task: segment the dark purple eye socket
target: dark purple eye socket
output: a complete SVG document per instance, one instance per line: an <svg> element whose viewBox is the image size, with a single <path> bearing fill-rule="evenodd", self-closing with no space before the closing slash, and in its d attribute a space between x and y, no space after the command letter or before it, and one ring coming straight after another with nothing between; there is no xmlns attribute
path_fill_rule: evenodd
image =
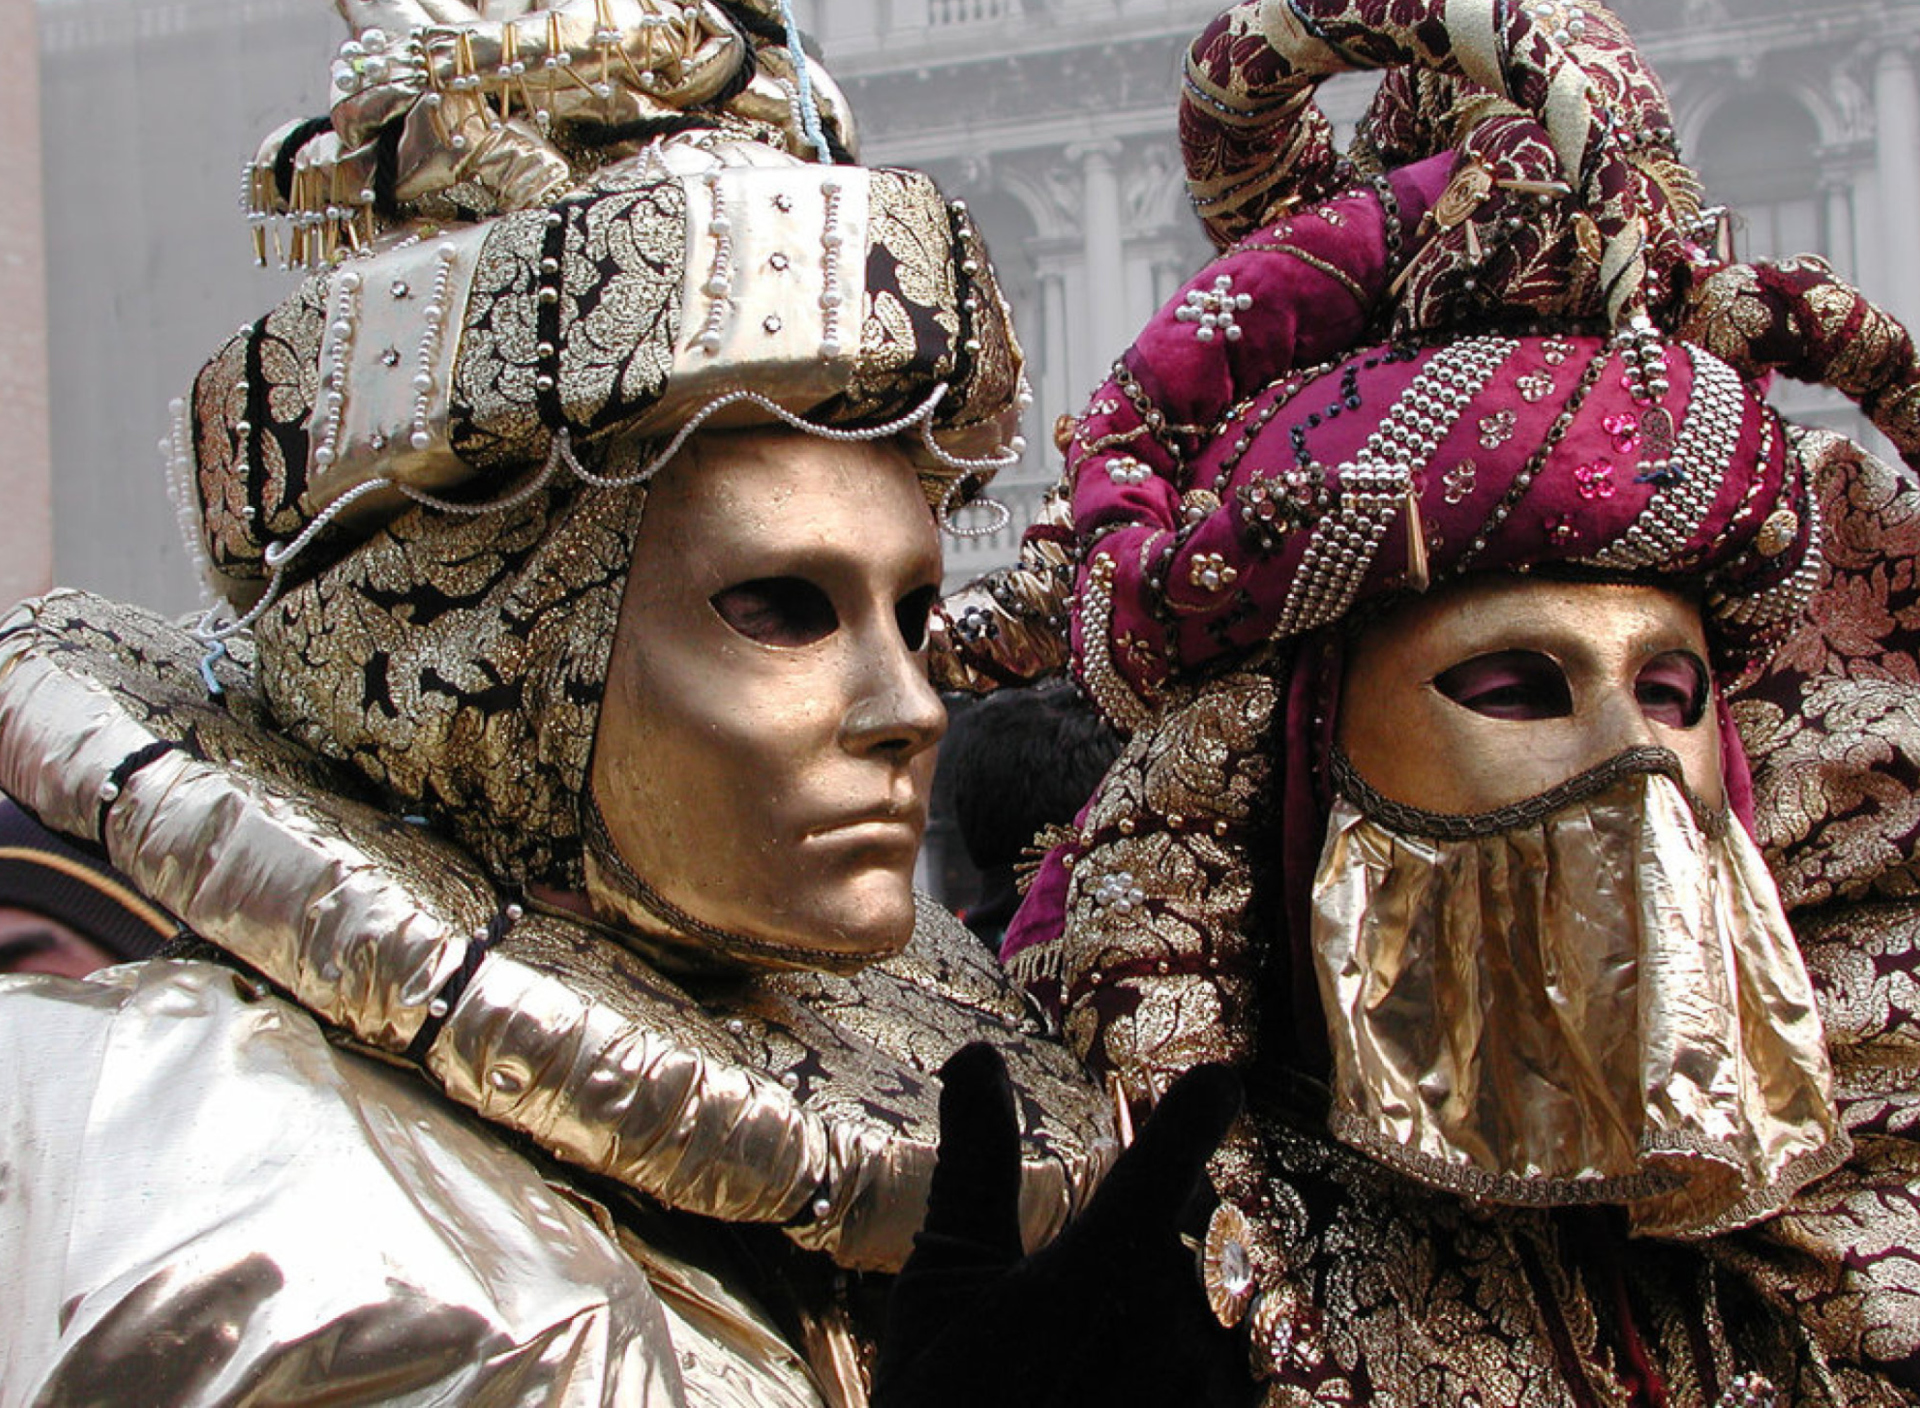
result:
<svg viewBox="0 0 1920 1408"><path fill-rule="evenodd" d="M911 592L896 605L896 618L901 635L910 651L917 652L925 646L930 613L938 598L939 590L937 586L929 585Z"/></svg>
<svg viewBox="0 0 1920 1408"><path fill-rule="evenodd" d="M1711 693L1705 662L1690 651L1671 651L1658 656L1642 669L1635 683L1636 696L1646 717L1669 727L1690 728L1701 722Z"/></svg>
<svg viewBox="0 0 1920 1408"><path fill-rule="evenodd" d="M1568 717L1573 710L1570 685L1560 664L1545 654L1521 649L1479 655L1451 667L1434 678L1434 686L1451 701L1489 718L1518 721Z"/></svg>
<svg viewBox="0 0 1920 1408"><path fill-rule="evenodd" d="M709 602L730 628L749 640L770 646L795 647L816 643L839 627L838 615L827 593L816 584L798 577L773 577L747 581L720 591Z"/></svg>

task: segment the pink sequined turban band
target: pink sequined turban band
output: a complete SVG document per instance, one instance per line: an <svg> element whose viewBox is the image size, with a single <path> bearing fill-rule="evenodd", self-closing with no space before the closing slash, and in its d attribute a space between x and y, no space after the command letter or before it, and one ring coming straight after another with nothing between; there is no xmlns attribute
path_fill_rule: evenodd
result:
<svg viewBox="0 0 1920 1408"><path fill-rule="evenodd" d="M1704 590L1720 648L1742 661L1799 615L1814 583L1802 572L1814 530L1804 482L1776 419L1720 358L1685 344L1661 344L1649 365L1601 338L1486 335L1410 352L1382 346L1261 388L1230 406L1202 406L1146 379L1165 344L1174 363L1195 326L1170 319L1151 327L1128 357L1129 382L1170 415L1217 427L1191 458L1180 462L1164 439L1140 435L1141 417L1129 399L1085 418L1068 452L1074 520L1087 546L1072 644L1083 680L1104 712L1126 727L1144 724L1168 679L1344 619L1357 602L1482 570L1550 564L1599 573L1695 583Z"/></svg>

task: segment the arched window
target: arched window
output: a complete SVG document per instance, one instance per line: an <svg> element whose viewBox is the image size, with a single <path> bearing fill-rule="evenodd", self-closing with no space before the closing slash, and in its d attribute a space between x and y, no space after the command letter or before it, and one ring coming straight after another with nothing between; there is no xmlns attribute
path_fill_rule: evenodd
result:
<svg viewBox="0 0 1920 1408"><path fill-rule="evenodd" d="M1742 258L1784 258L1803 253L1832 254L1819 186L1818 129L1813 118L1793 96L1778 92L1757 91L1734 97L1712 113L1691 156L1707 184L1709 203L1731 205L1741 216L1736 242Z"/></svg>

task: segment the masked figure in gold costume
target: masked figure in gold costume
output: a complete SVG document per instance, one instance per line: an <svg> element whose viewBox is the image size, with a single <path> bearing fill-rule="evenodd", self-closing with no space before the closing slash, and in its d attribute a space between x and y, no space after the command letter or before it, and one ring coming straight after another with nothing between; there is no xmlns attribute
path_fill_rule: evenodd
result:
<svg viewBox="0 0 1920 1408"><path fill-rule="evenodd" d="M1218 1202L1196 1247L1216 1318L1244 1332L1266 1404L1897 1404L1920 1396L1920 1158L1915 1107L1920 735L1915 732L1920 485L1834 434L1785 425L1762 398L1776 371L1840 387L1920 466L1920 368L1908 334L1814 258L1770 266L1733 263L1675 145L1665 97L1614 17L1599 6L1462 0L1256 0L1223 13L1189 51L1181 120L1192 195L1222 251L1150 324L1062 439L1068 475L1017 567L942 605L952 684L1005 685L1066 661L1131 743L1069 835L1055 836L1004 952L1089 1063L1146 1107L1186 1068L1227 1060L1247 1078L1249 1110L1209 1164ZM1387 71L1353 150L1337 156L1312 91L1323 76L1357 67Z"/></svg>
<svg viewBox="0 0 1920 1408"><path fill-rule="evenodd" d="M922 654L941 567L937 527L1015 455L1022 365L989 264L967 217L917 174L850 165L851 131L771 6L610 1L480 18L462 6L352 5L335 122L282 133L263 154L255 192L323 271L216 352L176 411L175 487L218 603L195 631L74 591L22 605L0 631L0 785L51 827L105 854L185 930L184 955L74 981L13 977L0 984L0 1399L23 1401L859 1404L876 1272L900 1265L927 1199L941 1063L968 1041L999 1047L1021 1092L1020 1223L1036 1243L1066 1221L1112 1153L1111 1116L967 932L910 889L942 714Z"/></svg>

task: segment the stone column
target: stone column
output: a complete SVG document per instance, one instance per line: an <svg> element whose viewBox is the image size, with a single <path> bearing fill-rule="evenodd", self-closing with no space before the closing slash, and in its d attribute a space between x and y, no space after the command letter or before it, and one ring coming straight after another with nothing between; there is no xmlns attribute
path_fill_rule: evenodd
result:
<svg viewBox="0 0 1920 1408"><path fill-rule="evenodd" d="M0 31L13 37L10 81L0 85L0 190L8 193L0 202L0 308L7 310L0 320L0 501L7 509L0 517L0 607L51 586L52 545L46 276L41 174L39 64L35 0L0 0Z"/></svg>
<svg viewBox="0 0 1920 1408"><path fill-rule="evenodd" d="M1885 288L1885 298L1892 311L1911 324L1920 318L1920 86L1909 47L1892 43L1881 50L1875 62L1873 88L1876 123L1876 161L1880 200L1880 219L1885 257L1870 287Z"/></svg>
<svg viewBox="0 0 1920 1408"><path fill-rule="evenodd" d="M1039 344L1034 359L1038 363L1035 388L1041 433L1050 446L1054 420L1061 414L1077 413L1079 408L1070 404L1074 389L1069 377L1069 352L1070 344L1064 274L1059 270L1042 268L1040 275L1041 324ZM1042 455L1043 462L1050 462L1051 450Z"/></svg>
<svg viewBox="0 0 1920 1408"><path fill-rule="evenodd" d="M1088 356L1075 358L1076 363L1085 363L1080 376L1091 387L1104 379L1092 373L1122 352L1129 339L1124 258L1124 224L1118 170L1121 149L1118 143L1097 143L1069 148L1068 157L1079 162L1083 180L1082 227L1087 286L1087 307L1083 323L1089 334Z"/></svg>
<svg viewBox="0 0 1920 1408"><path fill-rule="evenodd" d="M1861 262L1856 240L1854 198L1857 185L1857 172L1841 169L1823 178L1820 186L1823 209L1825 252L1839 273L1844 277L1858 281Z"/></svg>

